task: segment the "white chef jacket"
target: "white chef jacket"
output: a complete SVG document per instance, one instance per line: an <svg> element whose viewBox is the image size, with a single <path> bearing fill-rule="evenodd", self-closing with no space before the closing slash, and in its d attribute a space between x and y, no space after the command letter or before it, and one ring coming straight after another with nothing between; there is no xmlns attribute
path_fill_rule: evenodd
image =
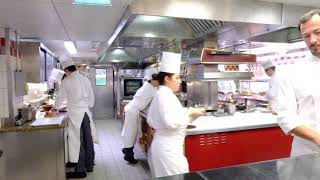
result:
<svg viewBox="0 0 320 180"><path fill-rule="evenodd" d="M278 102L277 111L278 115L277 119L281 128L282 128L285 133L288 133L295 128L302 125L317 131L320 131L320 83L317 82L317 79L320 78L320 62L317 58L313 57L310 63L295 65L288 67L288 71L279 78L278 98ZM313 143L305 139L295 136L292 146L291 156L294 156L313 153L319 151L319 147Z"/></svg>
<svg viewBox="0 0 320 180"><path fill-rule="evenodd" d="M225 94L221 94L219 93L218 96L218 100L225 101L226 101L227 98L231 98L234 92L235 94L236 90L236 86L234 81L232 80L226 80L222 81L218 81L218 92L222 92L223 93Z"/></svg>
<svg viewBox="0 0 320 180"><path fill-rule="evenodd" d="M189 172L188 162L184 154L184 143L186 132L186 128L190 120L187 114L187 111L182 106L180 102L171 89L165 86L160 86L157 92L154 97L150 106L147 120L148 124L155 129L155 131L150 149L148 153L148 162L150 166L152 177L159 177L172 175L177 174L185 173Z"/></svg>
<svg viewBox="0 0 320 180"><path fill-rule="evenodd" d="M135 145L139 126L139 112L140 110L144 110L146 107L151 101L153 97L157 90L158 89L148 82L145 82L141 88L139 88L135 95L134 94L133 100L128 103L125 107L125 119L121 136L123 137L124 143L124 147L127 148L133 147Z"/></svg>
<svg viewBox="0 0 320 180"><path fill-rule="evenodd" d="M125 106L125 111L129 111L128 110L133 108L139 110L144 110L148 104L149 104L157 90L157 87L154 87L151 83L147 82L145 82L142 87L138 89L132 100Z"/></svg>
<svg viewBox="0 0 320 180"><path fill-rule="evenodd" d="M57 98L55 99L54 108L59 109L62 105L65 100L67 100L67 107L68 111L67 113L69 120L67 129L68 143L68 156L66 156L69 161L74 163L78 162L80 146L80 131L81 125L86 112L90 120L90 124L93 141L97 143L96 134L96 130L94 124L92 120L92 115L89 109L94 106L94 96L91 84L89 79L79 74L77 70L65 78L61 83Z"/></svg>

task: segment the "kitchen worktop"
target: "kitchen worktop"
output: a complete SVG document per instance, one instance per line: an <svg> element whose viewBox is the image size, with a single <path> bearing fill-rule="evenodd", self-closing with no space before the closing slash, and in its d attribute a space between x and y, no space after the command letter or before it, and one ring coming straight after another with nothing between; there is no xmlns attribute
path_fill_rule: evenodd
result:
<svg viewBox="0 0 320 180"><path fill-rule="evenodd" d="M224 132L244 130L253 129L263 128L276 127L278 126L278 121L277 123L276 115L272 115L272 113L267 113L264 111L258 111L246 113L241 112L237 112L233 115L217 117L215 116L202 116L191 123L196 126L196 128L187 130L187 135L203 134L208 133Z"/></svg>
<svg viewBox="0 0 320 180"><path fill-rule="evenodd" d="M0 133L17 132L25 132L36 131L43 130L56 129L65 128L67 124L66 113L59 113L58 116L63 116L64 119L60 125L51 125L35 126L31 126L31 125L34 121L23 124L25 125L19 126L9 126L0 128Z"/></svg>
<svg viewBox="0 0 320 180"><path fill-rule="evenodd" d="M253 112L249 112L245 113L241 112L237 112L233 115L221 116L222 117L210 116L202 116L191 123L197 127L195 128L187 130L187 135L191 135L211 133L224 132L244 130L262 128L277 127L278 123L276 119L276 115L274 115L262 109L263 110L257 110ZM147 117L147 112L141 110L140 115Z"/></svg>
<svg viewBox="0 0 320 180"><path fill-rule="evenodd" d="M306 155L290 158L286 158L275 160L256 163L225 168L216 169L189 173L172 176L151 179L154 180L177 180L175 179L184 180L247 180L309 180L313 180L320 179L320 173L319 169L320 165L320 153Z"/></svg>

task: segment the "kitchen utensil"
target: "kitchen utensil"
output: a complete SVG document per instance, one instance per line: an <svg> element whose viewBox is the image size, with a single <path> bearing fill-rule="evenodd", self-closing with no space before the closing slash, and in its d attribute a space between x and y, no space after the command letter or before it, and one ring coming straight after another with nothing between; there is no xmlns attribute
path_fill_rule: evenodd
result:
<svg viewBox="0 0 320 180"><path fill-rule="evenodd" d="M47 111L46 113L46 117L56 117L57 116L57 112L55 111Z"/></svg>
<svg viewBox="0 0 320 180"><path fill-rule="evenodd" d="M43 105L42 107L45 111L49 111L53 106L54 105Z"/></svg>
<svg viewBox="0 0 320 180"><path fill-rule="evenodd" d="M35 117L35 109L31 107L21 107L23 108L18 108L18 112L21 114L22 120L26 121L30 121L34 119Z"/></svg>
<svg viewBox="0 0 320 180"><path fill-rule="evenodd" d="M206 112L216 112L218 110L214 109L206 109Z"/></svg>
<svg viewBox="0 0 320 180"><path fill-rule="evenodd" d="M191 124L188 124L187 127L187 129L192 129L196 128L196 126Z"/></svg>
<svg viewBox="0 0 320 180"><path fill-rule="evenodd" d="M233 115L236 111L236 105L232 103L226 103L225 106L225 112L231 115Z"/></svg>

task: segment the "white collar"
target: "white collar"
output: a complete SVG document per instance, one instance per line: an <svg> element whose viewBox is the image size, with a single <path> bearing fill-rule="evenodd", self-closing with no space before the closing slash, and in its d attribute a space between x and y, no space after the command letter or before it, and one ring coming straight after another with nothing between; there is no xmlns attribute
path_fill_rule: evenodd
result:
<svg viewBox="0 0 320 180"><path fill-rule="evenodd" d="M320 63L320 58L313 55L311 55L311 62L318 63Z"/></svg>

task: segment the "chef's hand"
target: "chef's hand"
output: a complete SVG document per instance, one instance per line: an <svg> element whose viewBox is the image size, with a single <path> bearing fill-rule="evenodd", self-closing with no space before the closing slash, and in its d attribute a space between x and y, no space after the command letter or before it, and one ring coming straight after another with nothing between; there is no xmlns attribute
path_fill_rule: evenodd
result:
<svg viewBox="0 0 320 180"><path fill-rule="evenodd" d="M189 108L188 111L188 115L192 118L190 119L194 120L203 115L207 112L206 111L204 108Z"/></svg>

